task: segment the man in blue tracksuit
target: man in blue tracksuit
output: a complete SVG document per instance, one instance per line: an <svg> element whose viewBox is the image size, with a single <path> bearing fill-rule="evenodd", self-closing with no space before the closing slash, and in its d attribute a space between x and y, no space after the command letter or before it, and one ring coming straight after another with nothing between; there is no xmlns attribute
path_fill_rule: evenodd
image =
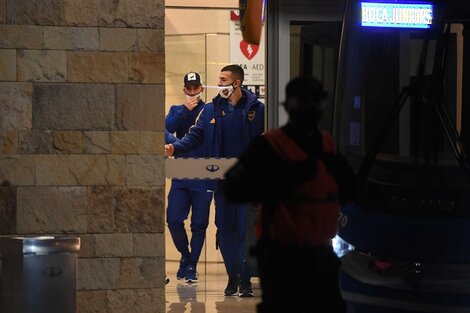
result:
<svg viewBox="0 0 470 313"><path fill-rule="evenodd" d="M223 68L219 75L219 95L215 97L211 103L206 104L196 123L182 139L172 144L165 145L165 152L167 156L188 151L197 147L202 147L204 156L211 157L238 157L244 150L252 139L264 132L264 104L260 102L255 94L242 87L245 72L239 65L228 65ZM230 203L225 197L221 188L216 187L214 195L216 214L217 239L229 278L225 291L225 295L253 296L251 285L251 271L246 261L246 254L245 239L248 204ZM213 181L220 186L222 181Z"/></svg>
<svg viewBox="0 0 470 313"><path fill-rule="evenodd" d="M198 282L197 265L205 239L213 193L210 189L208 180L172 179L171 186L168 196L167 209L167 224L176 248L181 254L180 266L177 272L177 279L184 279L189 283ZM186 134L191 126L195 123L197 117L205 105L201 98L203 87L200 75L195 72L190 72L184 76L184 86L183 90L186 96L185 104L171 106L165 120L166 129L165 134L166 143L176 142ZM176 153L176 157L201 157L203 148L199 147L185 153ZM191 208L191 239L190 243L183 223L188 217Z"/></svg>

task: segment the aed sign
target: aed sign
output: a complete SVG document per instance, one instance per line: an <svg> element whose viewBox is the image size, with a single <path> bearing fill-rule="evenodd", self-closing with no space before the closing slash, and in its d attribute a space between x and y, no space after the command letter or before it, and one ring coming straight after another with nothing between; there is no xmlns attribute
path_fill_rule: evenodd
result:
<svg viewBox="0 0 470 313"><path fill-rule="evenodd" d="M362 26L367 27L378 27L401 28L430 28L433 20L433 5L431 4L402 3L366 2L361 2L361 6L362 18L361 17Z"/></svg>

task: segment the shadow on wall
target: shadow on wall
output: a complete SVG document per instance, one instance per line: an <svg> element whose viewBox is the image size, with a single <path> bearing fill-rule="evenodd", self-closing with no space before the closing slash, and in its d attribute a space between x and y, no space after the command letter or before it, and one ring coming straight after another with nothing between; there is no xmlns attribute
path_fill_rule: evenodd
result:
<svg viewBox="0 0 470 313"><path fill-rule="evenodd" d="M16 194L16 186L13 186L8 180L4 180L0 186L0 235L10 235L16 233L16 201L17 203Z"/></svg>
<svg viewBox="0 0 470 313"><path fill-rule="evenodd" d="M4 180L0 186L0 235L8 235L16 233L16 188L8 180ZM1 261L2 257L0 251L0 282L1 278L2 270ZM0 295L2 292L0 283L0 285ZM0 305L1 308L1 302Z"/></svg>
<svg viewBox="0 0 470 313"><path fill-rule="evenodd" d="M8 180L4 180L0 186L0 235L10 235L16 233L16 188ZM1 262L2 257L1 254L1 248L0 250L0 278L2 270ZM0 284L0 295L1 293L1 286Z"/></svg>

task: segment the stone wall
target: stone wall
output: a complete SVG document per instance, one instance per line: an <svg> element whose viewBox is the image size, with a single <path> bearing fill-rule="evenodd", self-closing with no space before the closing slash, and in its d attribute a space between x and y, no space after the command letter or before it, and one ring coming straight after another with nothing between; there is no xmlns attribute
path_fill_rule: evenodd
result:
<svg viewBox="0 0 470 313"><path fill-rule="evenodd" d="M165 186L163 148L163 135L165 108L164 0L0 0L0 235L68 234L81 237L81 250L79 255L77 313L156 313L165 311L164 282L165 274L164 251L164 225Z"/></svg>

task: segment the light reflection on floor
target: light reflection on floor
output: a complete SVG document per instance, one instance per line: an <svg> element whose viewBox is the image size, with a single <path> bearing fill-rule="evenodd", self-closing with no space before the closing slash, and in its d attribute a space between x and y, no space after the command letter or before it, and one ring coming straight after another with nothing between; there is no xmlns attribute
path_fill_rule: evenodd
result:
<svg viewBox="0 0 470 313"><path fill-rule="evenodd" d="M224 265L219 263L202 263L198 265L199 278L199 282L194 284L188 284L181 280L176 280L176 273L179 263L168 261L166 264L166 272L170 280L166 288L166 313L256 313L256 306L260 301L261 291L259 285L259 281L256 277L252 279L253 289L255 297L251 298L227 297L223 295L223 291L226 287L227 281Z"/></svg>

